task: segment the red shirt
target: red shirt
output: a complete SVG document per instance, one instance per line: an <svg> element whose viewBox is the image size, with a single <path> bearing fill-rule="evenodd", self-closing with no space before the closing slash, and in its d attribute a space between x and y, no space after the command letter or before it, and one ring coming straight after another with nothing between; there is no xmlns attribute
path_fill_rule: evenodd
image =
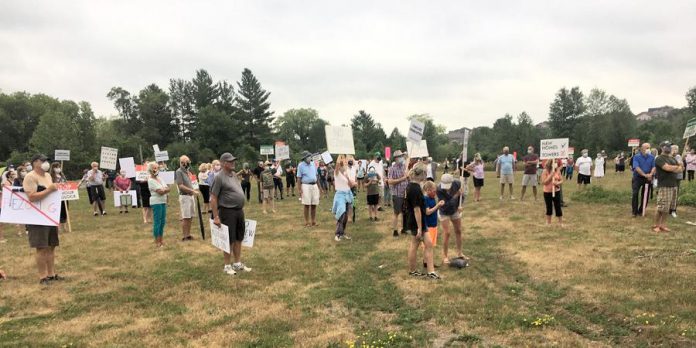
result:
<svg viewBox="0 0 696 348"><path fill-rule="evenodd" d="M120 176L117 176L114 181L114 183L116 187L119 191L127 191L130 189L131 181L129 178L125 178Z"/></svg>

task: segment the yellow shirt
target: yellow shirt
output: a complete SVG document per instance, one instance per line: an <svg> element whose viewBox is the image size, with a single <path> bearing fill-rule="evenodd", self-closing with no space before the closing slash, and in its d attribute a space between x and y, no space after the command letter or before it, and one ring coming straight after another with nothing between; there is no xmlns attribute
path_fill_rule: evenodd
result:
<svg viewBox="0 0 696 348"><path fill-rule="evenodd" d="M47 189L52 183L52 179L49 173L44 173L43 177L38 174L34 171L30 171L25 177L23 183L23 187L24 191L27 195L31 193L34 193L38 191L38 185L42 186Z"/></svg>

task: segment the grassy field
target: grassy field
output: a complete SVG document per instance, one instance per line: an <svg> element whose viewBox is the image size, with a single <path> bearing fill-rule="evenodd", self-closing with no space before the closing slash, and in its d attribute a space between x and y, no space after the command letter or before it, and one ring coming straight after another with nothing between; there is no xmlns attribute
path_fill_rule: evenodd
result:
<svg viewBox="0 0 696 348"><path fill-rule="evenodd" d="M630 177L609 175L600 185L611 190L608 198L578 197L575 184L565 184L567 228L543 226L543 201L498 201L499 186L489 172L481 203L466 202L464 218L465 253L473 258L471 267L463 270L439 268L443 280L436 282L408 277L406 267L407 238L392 239L387 212L378 223L368 221L362 193L356 224L348 225L353 241L333 242L334 221L330 212L331 200L321 200L318 228L304 229L298 198L279 201L277 215L264 216L254 199L246 208L247 218L259 220L255 247L243 250L244 261L255 271L231 277L222 273L222 256L195 228L196 242L180 243L176 204L169 207L164 249L154 249L150 226L142 224L139 209L122 216L112 207L106 217L93 217L84 200L72 205L73 232L63 234L58 252L58 272L68 280L44 288L38 284L33 257L25 236L18 236L14 226L5 226L8 244L0 244L0 265L11 277L0 283L0 347L218 347L322 347L395 346L405 347L514 346L696 346L696 233L685 221L696 218L692 208L680 208L678 219L670 219L671 234L651 233L649 218L631 218L629 201ZM436 264L441 262L441 248L436 248Z"/></svg>

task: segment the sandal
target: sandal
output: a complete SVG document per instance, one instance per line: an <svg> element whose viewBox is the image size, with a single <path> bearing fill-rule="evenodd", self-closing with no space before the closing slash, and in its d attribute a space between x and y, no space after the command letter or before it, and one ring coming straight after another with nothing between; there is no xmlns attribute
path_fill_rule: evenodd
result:
<svg viewBox="0 0 696 348"><path fill-rule="evenodd" d="M658 233L662 231L660 227L656 225L654 227L653 225L652 231L656 233Z"/></svg>
<svg viewBox="0 0 696 348"><path fill-rule="evenodd" d="M671 229L670 229L665 226L661 226L659 227L662 232L671 232Z"/></svg>

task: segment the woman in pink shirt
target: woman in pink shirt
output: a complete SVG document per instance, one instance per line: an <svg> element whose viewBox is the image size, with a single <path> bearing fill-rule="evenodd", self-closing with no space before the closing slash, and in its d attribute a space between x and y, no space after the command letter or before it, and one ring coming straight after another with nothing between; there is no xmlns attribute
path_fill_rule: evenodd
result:
<svg viewBox="0 0 696 348"><path fill-rule="evenodd" d="M691 182L694 178L694 173L696 170L696 151L693 147L689 151L689 153L685 156L686 168L688 176L688 181Z"/></svg>
<svg viewBox="0 0 696 348"><path fill-rule="evenodd" d="M131 187L131 180L128 178L126 178L126 173L124 170L120 170L120 175L115 178L114 182L114 186L116 191L120 191L122 195L128 195ZM128 204L124 204L122 200L119 213L128 213Z"/></svg>
<svg viewBox="0 0 696 348"><path fill-rule="evenodd" d="M561 227L563 226L562 211L560 197L560 185L562 184L563 180L558 167L558 163L553 160L546 160L542 174L541 181L543 187L545 204L546 206L546 224L551 225L553 209L555 210L555 214Z"/></svg>

